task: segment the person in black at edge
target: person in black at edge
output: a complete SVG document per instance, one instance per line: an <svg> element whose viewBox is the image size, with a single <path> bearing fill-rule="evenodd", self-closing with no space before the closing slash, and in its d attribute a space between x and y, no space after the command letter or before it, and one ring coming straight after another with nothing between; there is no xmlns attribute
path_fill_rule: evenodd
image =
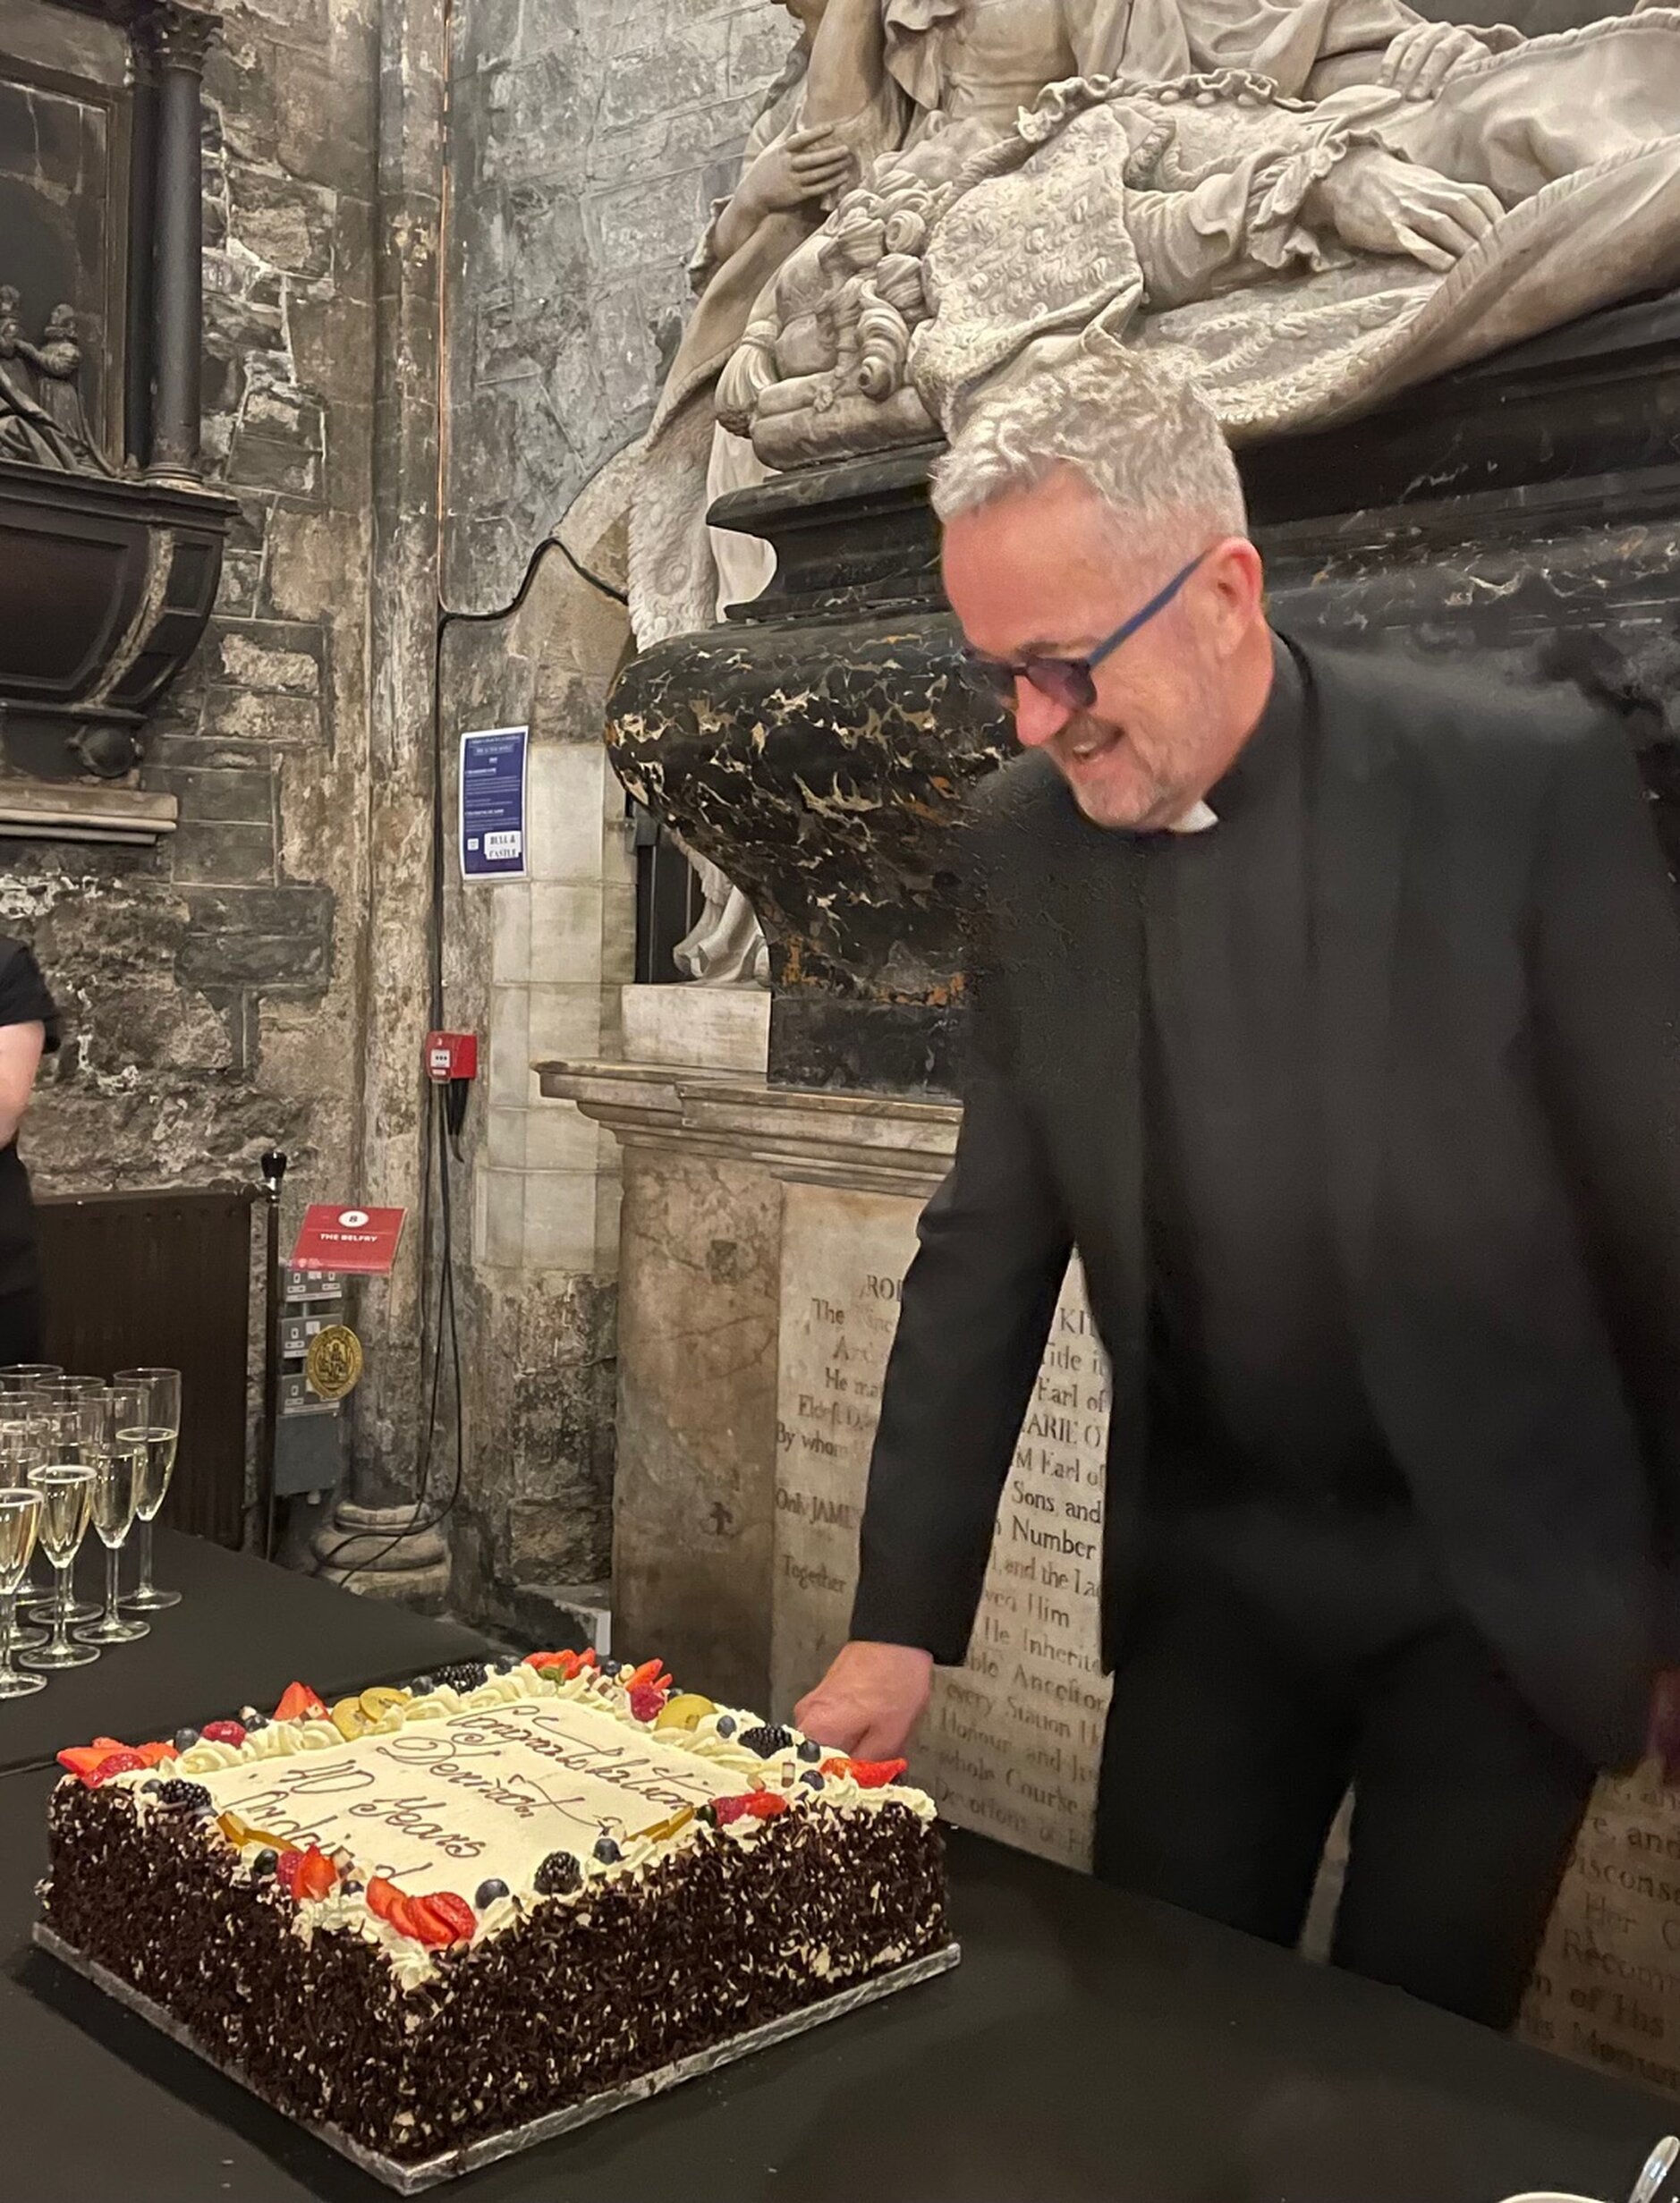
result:
<svg viewBox="0 0 1680 2203"><path fill-rule="evenodd" d="M29 1177L18 1150L17 1133L30 1103L41 1055L59 1047L58 1013L30 949L20 941L0 936L0 1367L40 1359L43 1318L33 1211Z"/></svg>
<svg viewBox="0 0 1680 2203"><path fill-rule="evenodd" d="M1103 1661L1114 1676L1096 1821L1099 1875L1287 1946L1298 1940L1327 1830L1350 1781L1355 1812L1332 1954L1340 1964L1494 2026L1512 2021L1598 1769L1637 1762L1650 1725L1670 1743L1680 1494L1680 925L1626 739L1580 701L1370 648L1349 656L1271 631L1235 469L1206 403L1167 369L1112 348L984 394L955 435L936 485L947 596L1026 752L985 784L966 835L976 917L964 1116L953 1171L927 1208L903 1295L870 1469L851 1639L795 1717L816 1740L871 1758L899 1752L926 1706L933 1665L964 1658L1004 1485L1071 1250L1078 1250L1113 1380L1101 1562Z"/></svg>

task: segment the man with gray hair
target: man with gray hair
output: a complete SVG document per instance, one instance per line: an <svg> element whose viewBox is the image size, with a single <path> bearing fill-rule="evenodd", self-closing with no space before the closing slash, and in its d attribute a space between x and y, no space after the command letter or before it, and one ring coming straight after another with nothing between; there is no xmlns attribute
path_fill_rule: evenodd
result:
<svg viewBox="0 0 1680 2203"><path fill-rule="evenodd" d="M967 1105L954 1170L925 1213L884 1390L850 1641L796 1716L812 1735L870 1757L899 1750L926 1705L933 1665L964 1658L1002 1488L1071 1251L1078 1250L1114 1380L1104 1542L1104 1663L1113 1673L1095 1855L1102 1876L1287 1945L1298 1939L1328 1828L1350 1783L1356 1799L1335 1959L1490 2025L1510 2024L1598 1769L1636 1761L1676 1617L1663 1571L1680 1522L1680 950L1670 888L1624 737L1584 710L1474 676L1297 644L1270 630L1235 469L1206 404L1158 360L1095 351L980 403L957 433L936 485L946 588L979 674L1011 706L1024 754L986 786L970 834L976 907Z"/></svg>

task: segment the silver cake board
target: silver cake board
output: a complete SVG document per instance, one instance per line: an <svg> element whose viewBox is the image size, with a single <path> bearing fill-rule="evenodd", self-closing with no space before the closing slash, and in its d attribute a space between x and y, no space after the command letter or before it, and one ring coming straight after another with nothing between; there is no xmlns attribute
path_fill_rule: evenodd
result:
<svg viewBox="0 0 1680 2203"><path fill-rule="evenodd" d="M413 2195L605 2117L947 1971L960 1961L960 1946L955 1942L835 1993L831 1995L584 2101L425 2160L400 2162L364 2147L334 2124L293 2119L297 2124L399 2194ZM31 1931L34 1944L222 2074L268 2104L238 2066L212 2055L170 2012L38 1921Z"/></svg>

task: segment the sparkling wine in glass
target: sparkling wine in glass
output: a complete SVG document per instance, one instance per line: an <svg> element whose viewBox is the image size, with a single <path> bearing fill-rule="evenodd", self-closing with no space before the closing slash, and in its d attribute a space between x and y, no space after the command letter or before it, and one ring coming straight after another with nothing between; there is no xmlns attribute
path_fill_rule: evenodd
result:
<svg viewBox="0 0 1680 2203"><path fill-rule="evenodd" d="M14 1619L18 1589L25 1578L36 1542L41 1510L40 1494L29 1487L0 1487L0 1699L30 1694L46 1687L46 1676L22 1673L14 1664L15 1638Z"/></svg>
<svg viewBox="0 0 1680 2203"><path fill-rule="evenodd" d="M35 1415L30 1395L21 1392L0 1393L0 1487L28 1488L31 1470L54 1458L46 1428ZM21 1580L19 1604L30 1608L49 1605L55 1593L50 1577L46 1588L31 1583L26 1576ZM40 1629L13 1622L13 1651L43 1645L47 1640Z"/></svg>
<svg viewBox="0 0 1680 2203"><path fill-rule="evenodd" d="M53 1634L47 1646L21 1655L24 1667L50 1671L88 1665L100 1656L98 1648L76 1644L70 1636L68 1613L71 1574L89 1520L96 1468L86 1464L59 1462L33 1469L28 1480L41 1499L39 1541L55 1570L58 1596L53 1613Z"/></svg>
<svg viewBox="0 0 1680 2203"><path fill-rule="evenodd" d="M33 1384L15 1393L0 1395L0 1482L23 1483L34 1468L53 1462L93 1464L97 1458L98 1423L89 1424L80 1402L68 1401L57 1391L55 1381ZM72 1577L65 1618L72 1624L93 1622L103 1610L98 1605L76 1596ZM58 1597L55 1587L42 1590L32 1586L25 1589L21 1604L31 1611L52 1606Z"/></svg>
<svg viewBox="0 0 1680 2203"><path fill-rule="evenodd" d="M153 1612L180 1604L180 1593L156 1588L152 1580L152 1525L165 1501L175 1462L181 1423L181 1376L178 1370L156 1366L119 1371L113 1379L114 1386L141 1390L146 1406L138 1426L146 1435L146 1456L137 1496L139 1578L136 1588L122 1602L132 1612Z"/></svg>
<svg viewBox="0 0 1680 2203"><path fill-rule="evenodd" d="M104 1425L97 1457L90 1509L93 1526L106 1550L105 1607L99 1619L75 1633L81 1643L103 1647L128 1642L149 1633L148 1623L123 1618L119 1606L120 1555L134 1521L148 1440L144 1419L147 1395L142 1388L113 1387L100 1402Z"/></svg>

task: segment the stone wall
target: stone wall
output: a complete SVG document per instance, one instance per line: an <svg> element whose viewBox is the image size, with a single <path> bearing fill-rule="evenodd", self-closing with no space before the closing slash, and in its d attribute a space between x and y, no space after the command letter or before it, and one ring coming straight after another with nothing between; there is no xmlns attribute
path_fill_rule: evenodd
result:
<svg viewBox="0 0 1680 2203"><path fill-rule="evenodd" d="M451 602L483 608L511 598L534 543L560 519L583 483L643 428L692 302L685 267L714 196L732 189L747 130L795 41L792 21L773 0L466 0L456 8L452 100L449 412L445 592Z"/></svg>
<svg viewBox="0 0 1680 2203"><path fill-rule="evenodd" d="M444 662L445 756L452 763L463 728L530 725L530 882L450 892L446 925L447 1020L488 1037L488 1057L473 1100L458 1218L470 1468L454 1518L455 1606L490 1620L530 1620L607 1575L610 1551L620 1176L616 1144L567 1102L544 1101L530 1068L534 1058L616 1055L618 987L633 976L633 860L624 802L601 745L606 687L629 640L623 611L549 552L518 614L452 626ZM632 445L644 425L691 303L685 268L713 196L732 187L747 128L794 41L791 19L768 0L466 0L454 10L451 95L443 592L452 609L484 614L512 602L539 541L556 529L588 566L621 583Z"/></svg>
<svg viewBox="0 0 1680 2203"><path fill-rule="evenodd" d="M0 922L31 939L68 1017L69 1044L44 1072L24 1147L39 1184L53 1189L162 1185L252 1175L261 1149L276 1142L293 1155L294 1194L337 1192L356 1140L362 1006L354 945L364 867L376 0L231 0L224 42L206 71L206 435L212 475L240 500L217 613L197 657L151 725L143 783L178 795L180 830L155 852L10 842L0 882Z"/></svg>

